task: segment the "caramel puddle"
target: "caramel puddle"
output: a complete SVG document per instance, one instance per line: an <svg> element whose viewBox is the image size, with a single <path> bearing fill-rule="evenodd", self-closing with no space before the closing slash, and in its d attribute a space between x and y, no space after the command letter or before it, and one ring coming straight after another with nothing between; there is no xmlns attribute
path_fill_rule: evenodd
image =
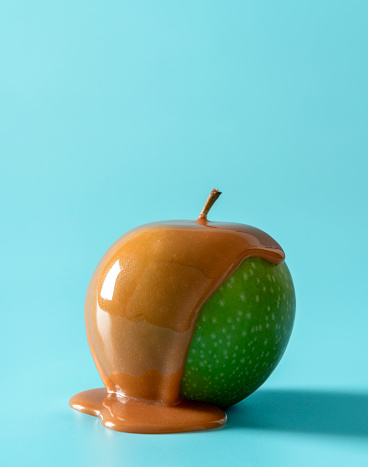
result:
<svg viewBox="0 0 368 467"><path fill-rule="evenodd" d="M201 307L247 257L257 256L276 264L284 261L284 253L278 243L261 230L246 225L210 222L205 219L194 221L178 221L149 224L135 229L122 236L106 253L93 274L87 292L85 312L87 335L93 358L106 389L96 389L79 393L71 399L70 405L77 410L100 417L104 425L118 431L141 433L162 433L203 430L216 428L226 423L226 413L212 404L184 400L180 395L181 380L187 354Z"/></svg>

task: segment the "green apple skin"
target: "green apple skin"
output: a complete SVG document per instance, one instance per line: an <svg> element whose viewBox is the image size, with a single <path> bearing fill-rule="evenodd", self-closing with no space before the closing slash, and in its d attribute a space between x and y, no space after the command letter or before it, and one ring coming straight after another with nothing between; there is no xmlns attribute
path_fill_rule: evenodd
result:
<svg viewBox="0 0 368 467"><path fill-rule="evenodd" d="M293 326L295 314L295 292L291 275L285 262L276 265L260 258L246 258L217 291L209 299L202 308L188 353L182 379L181 394L188 399L210 402L224 408L243 400L263 384L278 364L287 346Z"/></svg>

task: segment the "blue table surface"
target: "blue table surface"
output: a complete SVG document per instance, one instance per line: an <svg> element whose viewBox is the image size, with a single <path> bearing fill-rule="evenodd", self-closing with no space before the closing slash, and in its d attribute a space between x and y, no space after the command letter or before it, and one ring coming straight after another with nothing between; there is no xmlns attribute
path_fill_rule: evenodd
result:
<svg viewBox="0 0 368 467"><path fill-rule="evenodd" d="M238 466L368 466L367 216L368 64L366 59L368 3L364 0L291 2L247 1L128 2L103 1L29 2L3 1L0 18L0 186L2 226L0 232L2 419L0 431L0 466L147 466L233 465ZM296 288L297 314L292 337L283 359L268 381L252 396L228 410L228 426L215 431L169 435L139 435L114 432L103 427L100 420L69 409L68 400L76 392L102 386L85 338L84 299L90 276L104 252L120 235L138 225L159 220L196 218L210 190L216 186L224 192L211 211L211 220L239 222L257 226L272 235L284 248Z"/></svg>

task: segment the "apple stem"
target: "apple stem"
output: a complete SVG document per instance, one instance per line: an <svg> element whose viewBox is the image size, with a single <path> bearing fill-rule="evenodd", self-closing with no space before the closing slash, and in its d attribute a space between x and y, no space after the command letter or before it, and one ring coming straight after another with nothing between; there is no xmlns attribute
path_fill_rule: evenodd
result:
<svg viewBox="0 0 368 467"><path fill-rule="evenodd" d="M197 220L202 219L207 219L208 212L209 212L213 205L222 193L217 189L212 189L204 206Z"/></svg>

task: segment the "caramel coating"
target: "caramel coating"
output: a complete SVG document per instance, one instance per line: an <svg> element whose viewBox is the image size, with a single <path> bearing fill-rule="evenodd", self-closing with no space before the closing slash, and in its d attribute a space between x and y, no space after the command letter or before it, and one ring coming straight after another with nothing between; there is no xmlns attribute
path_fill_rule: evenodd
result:
<svg viewBox="0 0 368 467"><path fill-rule="evenodd" d="M246 225L210 222L203 218L196 221L178 221L150 224L134 229L123 236L107 251L92 276L87 293L85 311L88 340L94 360L106 389L95 393L87 391L71 399L71 406L85 412L100 416L104 424L116 430L152 433L208 429L220 426L226 422L226 414L219 409L207 403L184 401L180 395L180 386L186 357L201 307L208 299L234 271L245 258L256 256L277 264L284 260L283 250L270 236L258 229ZM137 427L136 419L146 420L142 426ZM163 411L166 422L162 421Z"/></svg>

